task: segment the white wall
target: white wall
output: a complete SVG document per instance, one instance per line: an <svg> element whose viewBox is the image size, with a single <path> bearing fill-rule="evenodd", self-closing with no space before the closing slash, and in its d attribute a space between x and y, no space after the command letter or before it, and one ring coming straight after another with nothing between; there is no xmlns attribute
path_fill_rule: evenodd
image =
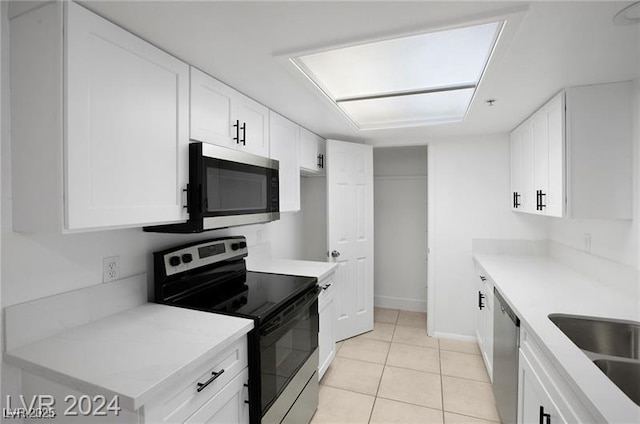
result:
<svg viewBox="0 0 640 424"><path fill-rule="evenodd" d="M376 306L395 309L419 311L427 311L427 146L412 147L382 148L374 148L374 232L375 236L374 301Z"/></svg>
<svg viewBox="0 0 640 424"><path fill-rule="evenodd" d="M431 246L429 284L433 285L429 302L429 330L434 335L472 336L475 330L476 298L476 279L472 259L472 239L484 239L543 240L548 237L548 223L541 217L511 213L509 205L510 174L509 141L506 134L489 136L469 137L434 141L429 144L428 170L429 186L429 245Z"/></svg>

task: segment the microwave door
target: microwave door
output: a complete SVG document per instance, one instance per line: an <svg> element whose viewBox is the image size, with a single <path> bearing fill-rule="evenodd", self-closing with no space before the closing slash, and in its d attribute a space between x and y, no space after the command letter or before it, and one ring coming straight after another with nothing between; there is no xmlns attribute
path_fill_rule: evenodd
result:
<svg viewBox="0 0 640 424"><path fill-rule="evenodd" d="M209 216L229 214L264 213L269 212L268 185L268 176L264 173L256 173L210 167L206 169L207 174L205 212Z"/></svg>

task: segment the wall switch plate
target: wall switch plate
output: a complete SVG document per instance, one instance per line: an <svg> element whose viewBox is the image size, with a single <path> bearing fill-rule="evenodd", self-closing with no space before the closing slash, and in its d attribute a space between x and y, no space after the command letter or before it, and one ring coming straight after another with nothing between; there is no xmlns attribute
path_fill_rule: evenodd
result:
<svg viewBox="0 0 640 424"><path fill-rule="evenodd" d="M113 256L109 257L103 259L103 281L104 283L120 279L120 256Z"/></svg>
<svg viewBox="0 0 640 424"><path fill-rule="evenodd" d="M591 234L589 233L584 233L583 236L583 245L584 251L589 252L591 251Z"/></svg>

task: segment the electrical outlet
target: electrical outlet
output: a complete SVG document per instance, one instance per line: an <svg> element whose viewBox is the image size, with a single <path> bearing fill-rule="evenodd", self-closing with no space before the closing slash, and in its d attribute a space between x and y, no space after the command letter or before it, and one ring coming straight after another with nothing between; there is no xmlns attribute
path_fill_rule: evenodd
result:
<svg viewBox="0 0 640 424"><path fill-rule="evenodd" d="M104 283L120 279L120 270L119 263L120 259L119 256L114 256L112 257L108 257L103 259L103 281Z"/></svg>

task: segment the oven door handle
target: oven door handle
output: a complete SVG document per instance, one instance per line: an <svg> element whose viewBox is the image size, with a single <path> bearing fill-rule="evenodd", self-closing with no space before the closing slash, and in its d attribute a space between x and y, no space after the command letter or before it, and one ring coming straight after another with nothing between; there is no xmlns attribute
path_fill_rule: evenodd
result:
<svg viewBox="0 0 640 424"><path fill-rule="evenodd" d="M297 321L297 318L308 310L309 307L315 302L317 302L318 296L318 288L314 292L314 297L307 302L302 306L297 308L298 312L290 315L291 318L284 320L279 316L275 318L267 323L268 324L272 321L275 321L275 324L268 325L260 331L260 335L263 337L267 337L272 338L275 332L278 336L282 333L286 333L289 329L293 327Z"/></svg>

